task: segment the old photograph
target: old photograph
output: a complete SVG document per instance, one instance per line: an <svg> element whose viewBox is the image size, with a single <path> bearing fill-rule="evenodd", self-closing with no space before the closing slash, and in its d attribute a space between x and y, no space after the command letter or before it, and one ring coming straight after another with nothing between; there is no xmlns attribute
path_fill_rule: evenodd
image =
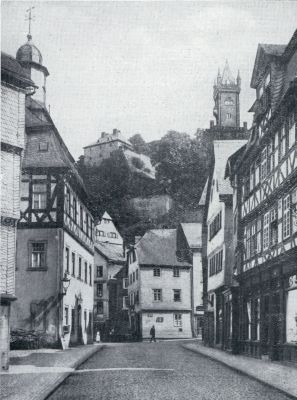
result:
<svg viewBox="0 0 297 400"><path fill-rule="evenodd" d="M1 85L0 300L0 398L10 400L279 400L297 399L297 0L104 1L72 0L25 1L1 0Z"/></svg>

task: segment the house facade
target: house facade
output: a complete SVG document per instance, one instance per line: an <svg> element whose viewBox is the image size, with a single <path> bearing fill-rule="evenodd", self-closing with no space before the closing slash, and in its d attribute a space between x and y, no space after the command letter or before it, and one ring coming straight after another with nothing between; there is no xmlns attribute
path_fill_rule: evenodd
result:
<svg viewBox="0 0 297 400"><path fill-rule="evenodd" d="M0 338L1 370L8 368L9 363L10 329L10 314L11 302L15 300L15 269L16 241L17 223L20 217L20 186L21 164L22 154L25 142L25 102L26 94L34 93L35 86L16 59L4 53L1 53L1 197L0 206L1 214L0 235L1 249L0 253L1 257L0 282L1 313L0 318Z"/></svg>
<svg viewBox="0 0 297 400"><path fill-rule="evenodd" d="M95 241L94 274L94 336L99 330L100 336L103 340L109 340L111 331L115 335L123 335L128 323L128 312L123 299L127 294L127 289L125 286L124 275L126 262L125 255L125 251L122 238L108 213L104 212L103 217L96 223L95 232L96 237Z"/></svg>
<svg viewBox="0 0 297 400"><path fill-rule="evenodd" d="M69 345L86 344L92 341L93 304L94 222L88 207L88 198L83 182L74 165L74 160L69 152L47 110L45 102L46 87L42 86L32 97L26 99L26 145L23 159L21 181L21 214L18 226L16 256L16 295L19 299L13 304L12 315L12 329L36 330L42 333L42 344L46 346L61 346L66 349ZM18 50L17 58L29 76L38 75L40 80L44 85L48 72L42 63L42 57L29 34L27 43Z"/></svg>
<svg viewBox="0 0 297 400"><path fill-rule="evenodd" d="M192 321L192 292L191 277L192 271L190 262L179 261L176 255L176 229L155 229L147 232L128 252L128 295L131 329L134 335L139 338L146 339L150 337L150 328L155 324L156 338L189 338L193 336Z"/></svg>
<svg viewBox="0 0 297 400"><path fill-rule="evenodd" d="M258 357L268 357L273 360L282 360L297 361L297 213L297 154L296 135L297 107L296 103L297 93L297 30L287 45L259 44L250 86L256 90L256 100L251 109L254 114L254 120L250 139L243 154L230 161L229 171L233 184L236 202L234 213L238 229L238 239L235 264L236 278L240 285L239 300L239 348L242 353Z"/></svg>
<svg viewBox="0 0 297 400"><path fill-rule="evenodd" d="M203 283L202 260L202 222L198 223L180 223L177 228L177 256L180 261L187 261L192 265L191 274L191 297L192 319L192 328L194 337L202 338L203 330L204 313L203 298Z"/></svg>

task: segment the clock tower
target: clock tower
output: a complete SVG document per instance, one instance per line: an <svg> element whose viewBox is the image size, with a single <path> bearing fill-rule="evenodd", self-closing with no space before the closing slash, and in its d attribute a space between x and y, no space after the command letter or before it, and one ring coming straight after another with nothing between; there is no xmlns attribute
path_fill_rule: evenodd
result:
<svg viewBox="0 0 297 400"><path fill-rule="evenodd" d="M239 73L236 79L236 81L232 74L227 60L222 74L222 76L219 69L216 81L215 79L213 90L214 88L213 94L215 105L213 111L213 113L216 119L216 125L219 127L227 127L240 128L240 109L239 96L241 88L241 79Z"/></svg>

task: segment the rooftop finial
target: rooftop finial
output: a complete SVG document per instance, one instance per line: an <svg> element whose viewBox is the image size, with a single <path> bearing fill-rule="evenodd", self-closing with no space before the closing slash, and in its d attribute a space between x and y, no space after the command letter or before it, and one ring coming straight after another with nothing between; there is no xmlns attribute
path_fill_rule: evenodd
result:
<svg viewBox="0 0 297 400"><path fill-rule="evenodd" d="M28 21L28 33L27 37L29 41L30 40L32 39L31 30L31 21L34 21L35 16L32 16L32 10L36 7L34 6L30 7L30 8L26 10L26 15L27 13L25 20Z"/></svg>

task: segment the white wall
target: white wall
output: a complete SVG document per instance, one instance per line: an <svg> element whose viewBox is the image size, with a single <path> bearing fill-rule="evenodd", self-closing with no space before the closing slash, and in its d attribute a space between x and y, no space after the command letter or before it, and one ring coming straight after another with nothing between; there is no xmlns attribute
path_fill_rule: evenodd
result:
<svg viewBox="0 0 297 400"><path fill-rule="evenodd" d="M156 339L161 338L192 338L191 323L191 313L182 313L182 326L178 327L174 326L174 312L167 312L160 313L154 311L153 313L142 313L142 334L143 338L150 338L150 330L153 324L155 327L156 335ZM158 317L163 318L163 322L156 322Z"/></svg>

